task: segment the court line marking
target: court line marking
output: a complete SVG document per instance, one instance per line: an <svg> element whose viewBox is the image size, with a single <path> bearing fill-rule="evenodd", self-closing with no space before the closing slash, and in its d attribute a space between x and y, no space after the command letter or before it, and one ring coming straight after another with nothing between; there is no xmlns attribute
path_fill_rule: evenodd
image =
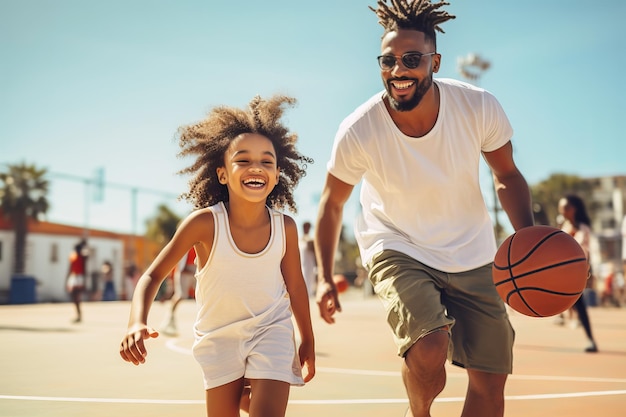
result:
<svg viewBox="0 0 626 417"><path fill-rule="evenodd" d="M0 395L0 400L14 400L37 401L62 402L101 403L147 404L174 405L189 405L204 404L206 400L176 400L154 399L134 399L112 398L74 397L56 397L34 396L4 395ZM567 398L588 397L618 395L626 395L626 390L615 390L613 391L593 391L574 393L542 394L534 395L521 395L505 396L505 401L524 400L558 399ZM408 403L408 399L337 399L335 400L289 400L289 404L296 405L340 405L363 404L404 404ZM437 398L434 402L448 403L465 401L465 397L450 397L446 398Z"/></svg>
<svg viewBox="0 0 626 417"><path fill-rule="evenodd" d="M626 378L609 378L587 377L565 376L528 375L523 375L511 374L507 379L548 381L577 382L598 382L621 383L626 383ZM398 377L402 375L399 371L390 371L368 370L327 367L316 367L316 371L330 373L370 376L381 376ZM180 353L190 355L192 354L191 349L178 346L177 343L178 339L169 339L166 343L166 347L171 350ZM464 378L468 376L463 373L448 373L447 377Z"/></svg>
<svg viewBox="0 0 626 417"><path fill-rule="evenodd" d="M186 405L204 404L206 400L144 399L105 398L81 397L58 397L36 396L6 395L0 394L0 400L48 401L55 402L111 403L140 404ZM606 396L617 395L626 395L626 390L606 390L604 391L594 391L548 394L513 395L505 396L505 401L554 399ZM317 400L289 400L289 404L298 405L325 405L376 404L408 404L408 399L321 399ZM626 383L626 379L613 378L576 377L535 375L518 375L512 374L510 379L581 382L603 382ZM366 370L325 367L318 367L317 371L333 373L379 376L400 376L399 372L388 371ZM165 345L171 350L190 355L192 350L175 345L178 339L170 339ZM435 402L446 403L463 402L466 397L435 398ZM448 377L466 377L466 374L450 373Z"/></svg>
<svg viewBox="0 0 626 417"><path fill-rule="evenodd" d="M529 375L523 375L511 374L507 379L530 380L557 381L568 382L597 382L620 383L626 383L626 378L610 378L588 377L564 376ZM392 376L397 377L402 375L399 371L389 371L367 370L350 369L326 367L316 367L316 371L331 373L359 375L382 376ZM463 373L456 373L448 372L447 377L467 378L467 375Z"/></svg>
<svg viewBox="0 0 626 417"><path fill-rule="evenodd" d="M150 399L132 399L110 398L76 397L57 397L35 396L4 395L0 395L0 400L15 400L38 401L65 402L101 403L116 403L139 404L166 404L177 405L204 404L205 400L182 400Z"/></svg>

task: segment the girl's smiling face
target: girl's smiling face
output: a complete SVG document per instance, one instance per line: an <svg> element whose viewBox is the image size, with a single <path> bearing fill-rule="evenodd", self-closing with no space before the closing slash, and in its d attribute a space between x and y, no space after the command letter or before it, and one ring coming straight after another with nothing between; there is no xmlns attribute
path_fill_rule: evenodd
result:
<svg viewBox="0 0 626 417"><path fill-rule="evenodd" d="M224 156L224 166L217 168L218 181L222 184L227 185L230 199L235 195L252 202L265 202L267 197L272 191L278 182L280 170L277 165L277 158L275 149L271 141L265 136L254 133L245 133L240 135L232 141Z"/></svg>

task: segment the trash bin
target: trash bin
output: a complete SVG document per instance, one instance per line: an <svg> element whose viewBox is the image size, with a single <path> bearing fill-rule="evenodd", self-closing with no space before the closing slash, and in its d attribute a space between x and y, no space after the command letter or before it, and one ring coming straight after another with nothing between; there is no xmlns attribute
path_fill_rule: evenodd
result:
<svg viewBox="0 0 626 417"><path fill-rule="evenodd" d="M34 277L25 275L16 275L11 276L10 296L9 300L11 304L25 304L36 303L36 281Z"/></svg>

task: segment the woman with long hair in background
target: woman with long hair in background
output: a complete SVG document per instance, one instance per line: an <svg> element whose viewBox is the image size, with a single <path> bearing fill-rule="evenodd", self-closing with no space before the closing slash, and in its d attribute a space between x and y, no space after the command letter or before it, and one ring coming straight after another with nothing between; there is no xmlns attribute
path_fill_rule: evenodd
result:
<svg viewBox="0 0 626 417"><path fill-rule="evenodd" d="M571 235L582 247L589 261L590 256L591 222L583 200L575 194L568 194L560 199L558 205L559 214L563 217L563 222L560 229ZM573 307L576 311L581 324L589 341L589 345L585 348L585 352L594 353L598 351L597 345L593 337L589 318L584 297L581 295ZM591 275L591 266L589 270Z"/></svg>

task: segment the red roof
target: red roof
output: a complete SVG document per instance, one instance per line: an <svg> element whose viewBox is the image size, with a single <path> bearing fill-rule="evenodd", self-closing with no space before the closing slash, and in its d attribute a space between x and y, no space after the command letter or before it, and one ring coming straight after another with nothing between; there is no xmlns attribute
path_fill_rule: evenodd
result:
<svg viewBox="0 0 626 417"><path fill-rule="evenodd" d="M161 247L155 242L148 241L144 236L135 236L131 234L126 234L94 229L89 228L88 233L89 237L95 237L108 238L122 240L125 248L124 258L125 262L130 261L130 257L134 263L142 268L146 267L158 253ZM28 234L41 234L83 237L85 231L83 227L74 226L42 221L37 222L32 219L28 219ZM0 231L13 231L13 226L0 210Z"/></svg>
<svg viewBox="0 0 626 417"><path fill-rule="evenodd" d="M37 222L29 218L28 223L28 233L61 235L71 235L82 236L84 232L84 228L80 227L42 221ZM89 236L102 237L119 238L127 235L103 230L89 229ZM11 223L0 211L0 230L6 230L11 231L14 229Z"/></svg>

